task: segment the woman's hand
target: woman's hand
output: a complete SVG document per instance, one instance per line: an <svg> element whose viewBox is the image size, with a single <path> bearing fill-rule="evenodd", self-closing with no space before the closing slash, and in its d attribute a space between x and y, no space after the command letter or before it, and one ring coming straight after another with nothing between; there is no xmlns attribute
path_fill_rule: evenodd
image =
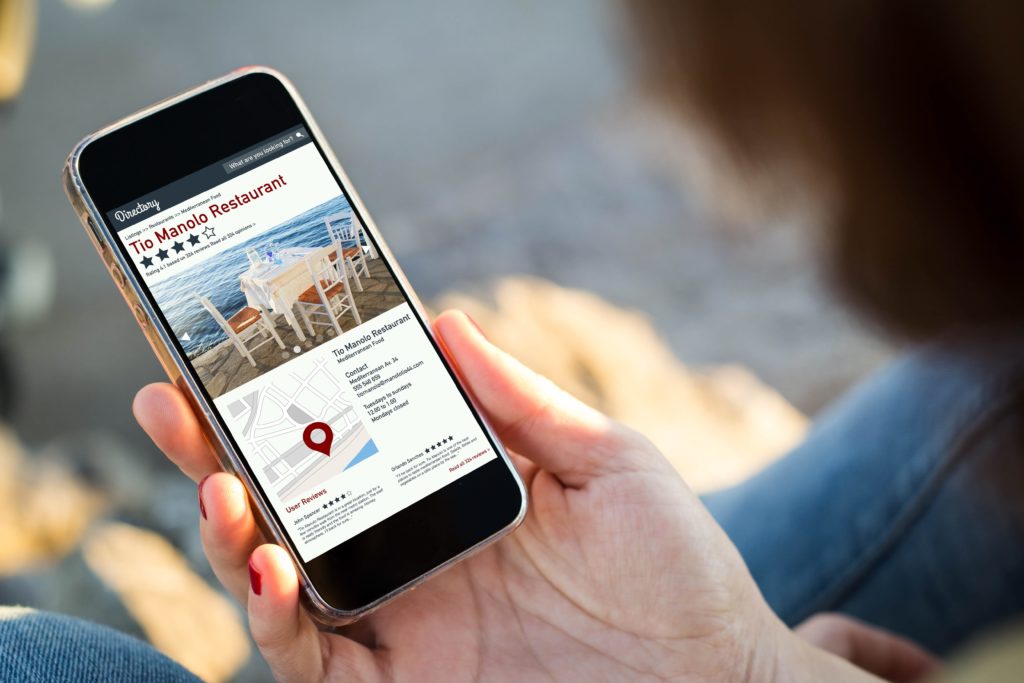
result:
<svg viewBox="0 0 1024 683"><path fill-rule="evenodd" d="M189 476L200 482L201 534L208 558L221 581L248 610L252 635L279 681L727 681L810 680L858 680L861 672L795 638L770 612L731 543L661 454L647 440L580 403L487 342L465 314L449 313L436 320L435 328L468 385L513 456L532 496L529 513L519 530L336 634L321 633L299 606L297 575L287 553L260 536L240 481L219 469L183 396L170 385L149 385L135 398L135 415L157 445Z"/></svg>
<svg viewBox="0 0 1024 683"><path fill-rule="evenodd" d="M915 644L901 637L873 627L840 614L827 613L817 615L804 622L795 629L796 633L810 643L886 680L896 683L912 683L923 680L937 673L940 667L936 658Z"/></svg>

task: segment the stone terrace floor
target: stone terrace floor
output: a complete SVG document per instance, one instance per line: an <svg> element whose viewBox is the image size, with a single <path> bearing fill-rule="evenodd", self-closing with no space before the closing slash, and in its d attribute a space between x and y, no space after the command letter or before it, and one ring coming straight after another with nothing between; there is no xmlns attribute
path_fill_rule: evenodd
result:
<svg viewBox="0 0 1024 683"><path fill-rule="evenodd" d="M216 398L271 370L335 337L336 333L332 327L314 326L315 336L311 338L303 325L307 340L300 342L294 331L282 315L272 315L275 328L285 345L285 349L281 349L272 341L250 350L256 362L255 368L243 357L229 341L225 341L195 359L193 364L211 396ZM391 277L381 259L369 260L370 278L362 277L363 292L353 285L352 290L356 305L363 323L400 304L404 300L395 281ZM357 325L347 312L338 321L346 333Z"/></svg>

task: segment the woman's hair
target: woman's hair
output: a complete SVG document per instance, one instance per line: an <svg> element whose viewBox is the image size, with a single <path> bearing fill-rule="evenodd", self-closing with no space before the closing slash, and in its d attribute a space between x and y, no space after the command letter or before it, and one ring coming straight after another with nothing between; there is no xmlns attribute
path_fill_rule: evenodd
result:
<svg viewBox="0 0 1024 683"><path fill-rule="evenodd" d="M845 295L891 329L915 337L929 336L952 328L1005 326L1024 324L1024 2L973 0L629 0L646 71L663 97L712 132L740 167L766 173L797 168L797 178L825 200L831 268Z"/></svg>

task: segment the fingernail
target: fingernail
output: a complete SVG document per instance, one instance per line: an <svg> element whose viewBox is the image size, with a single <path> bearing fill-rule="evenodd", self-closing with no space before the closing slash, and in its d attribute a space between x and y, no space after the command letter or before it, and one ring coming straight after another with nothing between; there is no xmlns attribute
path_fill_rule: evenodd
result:
<svg viewBox="0 0 1024 683"><path fill-rule="evenodd" d="M261 575L254 565L252 557L250 557L248 564L249 575L251 588L254 594L258 596L261 594Z"/></svg>
<svg viewBox="0 0 1024 683"><path fill-rule="evenodd" d="M203 500L202 492L204 485L211 475L208 475L198 482L198 499L201 515L203 519L207 519L207 514Z"/></svg>

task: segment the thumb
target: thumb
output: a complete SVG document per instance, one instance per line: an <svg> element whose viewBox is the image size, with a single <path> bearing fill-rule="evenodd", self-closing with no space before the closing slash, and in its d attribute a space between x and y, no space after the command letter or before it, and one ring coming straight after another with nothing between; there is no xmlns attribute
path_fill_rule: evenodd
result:
<svg viewBox="0 0 1024 683"><path fill-rule="evenodd" d="M630 454L639 453L640 437L562 390L489 342L470 318L460 310L442 313L435 321L434 327L445 349L503 442L510 448L551 473L568 486L579 487L595 476L622 469L630 469Z"/></svg>

